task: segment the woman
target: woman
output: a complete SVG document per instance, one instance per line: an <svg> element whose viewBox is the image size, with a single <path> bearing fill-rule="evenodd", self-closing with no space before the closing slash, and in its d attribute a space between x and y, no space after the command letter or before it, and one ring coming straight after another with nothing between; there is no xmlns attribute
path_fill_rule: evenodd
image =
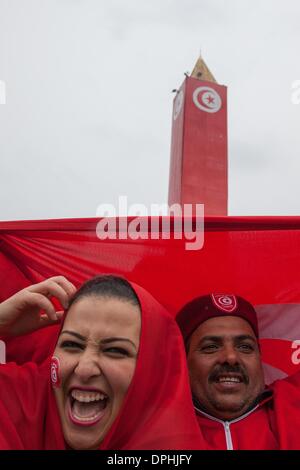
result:
<svg viewBox="0 0 300 470"><path fill-rule="evenodd" d="M55 296L67 310L62 322L58 339L52 347L53 354L41 367L31 362L20 366L11 363L0 366L0 388L1 392L0 409L1 424L0 433L0 449L188 449L203 448L203 443L193 410L187 376L184 350L180 333L174 321L162 307L144 289L116 276L99 276L88 281L75 293L75 287L64 278L59 276L25 289L0 305L0 335L19 335L59 321L49 297ZM41 316L40 309L46 313Z"/></svg>

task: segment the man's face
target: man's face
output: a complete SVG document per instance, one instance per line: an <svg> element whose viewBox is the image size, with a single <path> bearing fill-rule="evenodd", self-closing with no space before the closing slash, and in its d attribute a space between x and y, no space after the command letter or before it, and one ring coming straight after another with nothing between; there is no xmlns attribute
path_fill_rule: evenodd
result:
<svg viewBox="0 0 300 470"><path fill-rule="evenodd" d="M213 317L202 323L193 333L189 341L189 348L187 356L192 392L206 412L222 420L231 420L243 415L264 389L264 380L259 348L256 337L249 323L241 318L232 316Z"/></svg>

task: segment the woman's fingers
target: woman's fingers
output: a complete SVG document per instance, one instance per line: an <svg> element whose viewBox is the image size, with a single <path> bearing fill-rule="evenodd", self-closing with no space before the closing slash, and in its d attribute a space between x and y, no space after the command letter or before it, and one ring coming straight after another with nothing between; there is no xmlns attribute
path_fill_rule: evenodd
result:
<svg viewBox="0 0 300 470"><path fill-rule="evenodd" d="M65 313L64 311L58 311L56 312L57 320L58 321L60 322L62 319Z"/></svg>
<svg viewBox="0 0 300 470"><path fill-rule="evenodd" d="M57 321L57 317L55 309L53 305L50 300L45 297L46 296L39 293L34 292L30 292L30 295L28 295L27 300L27 306L31 306L35 308L40 308L38 309L44 310L49 319L53 321Z"/></svg>
<svg viewBox="0 0 300 470"><path fill-rule="evenodd" d="M75 286L62 276L58 276L45 280L40 283L27 288L28 291L32 293L39 293L45 296L50 297L56 297L64 308L67 308L71 297L75 293L76 289Z"/></svg>
<svg viewBox="0 0 300 470"><path fill-rule="evenodd" d="M0 304L0 333L7 335L13 334L14 335L23 334L41 327L60 322L63 312L56 313L55 308L50 299L53 297L57 298L60 303L65 309L68 308L69 301L76 291L76 287L63 276L56 276L39 283L25 288ZM43 314L40 314L41 309Z"/></svg>
<svg viewBox="0 0 300 470"><path fill-rule="evenodd" d="M56 312L57 319L54 321L52 319L51 320L47 314L44 314L40 315L39 321L38 328L42 328L60 323L64 314L63 310L58 312Z"/></svg>
<svg viewBox="0 0 300 470"><path fill-rule="evenodd" d="M70 299L75 293L77 289L76 288L72 283L63 276L57 276L52 278L52 280L53 280L59 284L66 292Z"/></svg>

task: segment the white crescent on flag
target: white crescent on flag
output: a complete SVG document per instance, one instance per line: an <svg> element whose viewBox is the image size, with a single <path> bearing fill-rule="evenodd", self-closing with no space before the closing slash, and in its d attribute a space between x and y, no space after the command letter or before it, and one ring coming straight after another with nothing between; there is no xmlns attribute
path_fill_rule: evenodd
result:
<svg viewBox="0 0 300 470"><path fill-rule="evenodd" d="M194 90L193 95L193 101L197 108L203 111L210 113L215 113L220 110L222 105L222 101L220 95L213 88L209 87L199 87Z"/></svg>

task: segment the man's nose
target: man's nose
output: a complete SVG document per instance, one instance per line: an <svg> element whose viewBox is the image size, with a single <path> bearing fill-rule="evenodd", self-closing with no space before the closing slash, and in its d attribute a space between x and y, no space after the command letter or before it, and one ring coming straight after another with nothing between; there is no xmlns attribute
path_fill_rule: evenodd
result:
<svg viewBox="0 0 300 470"><path fill-rule="evenodd" d="M239 357L238 353L236 349L233 345L226 345L223 350L222 353L221 358L221 362L223 363L227 362L227 363L232 365L238 363L239 361Z"/></svg>
<svg viewBox="0 0 300 470"><path fill-rule="evenodd" d="M74 370L75 374L84 382L88 381L90 378L98 376L102 374L98 356L95 354L88 352L84 352L80 357L76 366Z"/></svg>

